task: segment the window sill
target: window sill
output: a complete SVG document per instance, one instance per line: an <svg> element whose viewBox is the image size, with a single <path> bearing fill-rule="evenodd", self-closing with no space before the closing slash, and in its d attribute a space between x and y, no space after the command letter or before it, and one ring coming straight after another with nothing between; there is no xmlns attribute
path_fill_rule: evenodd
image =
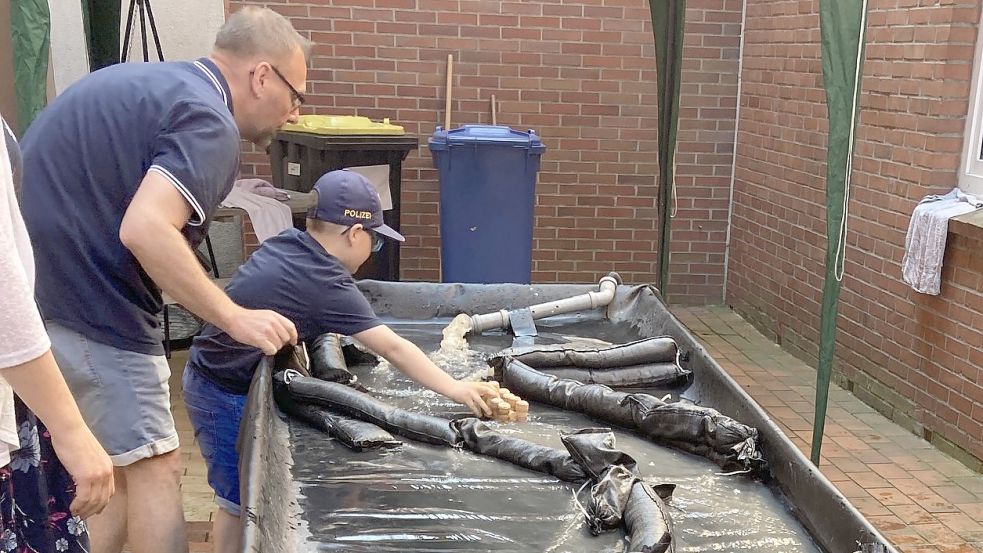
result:
<svg viewBox="0 0 983 553"><path fill-rule="evenodd" d="M948 233L974 240L983 241L983 208L978 210L954 217L949 220Z"/></svg>

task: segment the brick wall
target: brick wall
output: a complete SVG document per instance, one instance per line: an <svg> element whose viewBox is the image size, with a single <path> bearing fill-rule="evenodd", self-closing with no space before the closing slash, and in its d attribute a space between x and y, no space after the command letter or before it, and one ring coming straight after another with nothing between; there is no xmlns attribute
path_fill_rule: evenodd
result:
<svg viewBox="0 0 983 553"><path fill-rule="evenodd" d="M589 282L614 269L628 282L653 282L656 278L658 227L656 208L657 142L657 106L654 44L647 0L514 1L488 0L351 0L249 2L231 1L233 11L246 4L265 4L289 17L298 29L317 43L308 84L312 106L307 112L387 117L421 139L421 148L403 163L402 230L408 237L401 256L402 279L439 280L439 228L437 175L425 145L436 124L442 123L447 53L455 54L453 124L490 123L490 95L495 94L499 102L498 122L519 129L535 128L547 146L538 180L533 275L535 282ZM690 303L720 302L727 198L732 145L740 14L740 0L703 0L689 2L679 152L676 160L680 183L670 294ZM243 174L268 175L266 155L247 149L243 159Z"/></svg>
<svg viewBox="0 0 983 553"><path fill-rule="evenodd" d="M742 11L742 0L687 0L680 96L679 129L677 133L676 174L676 210L672 225L669 287L668 299L674 303L699 305L720 303L723 299L724 258L733 156Z"/></svg>
<svg viewBox="0 0 983 553"><path fill-rule="evenodd" d="M957 1L924 6L912 1L872 0L851 194L845 277L842 284L835 364L840 381L884 413L963 458L969 453L983 459L983 383L979 369L983 356L982 296L979 277L983 256L980 242L954 236L948 248L940 297L916 294L900 280L907 224L915 204L926 194L945 192L955 186L969 93L979 2ZM818 2L749 0L736 166L731 254L728 277L728 302L786 348L815 363L825 256L825 148L827 121L820 60Z"/></svg>

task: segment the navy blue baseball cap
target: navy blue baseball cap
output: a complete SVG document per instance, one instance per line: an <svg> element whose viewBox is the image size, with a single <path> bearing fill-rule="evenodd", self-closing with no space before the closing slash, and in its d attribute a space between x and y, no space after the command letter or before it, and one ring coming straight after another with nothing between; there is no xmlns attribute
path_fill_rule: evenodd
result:
<svg viewBox="0 0 983 553"><path fill-rule="evenodd" d="M322 175L316 182L312 190L317 193L317 202L308 212L307 217L349 227L358 223L389 238L403 242L405 237L384 223L382 206L380 197L372 183L359 173L346 170L335 170Z"/></svg>

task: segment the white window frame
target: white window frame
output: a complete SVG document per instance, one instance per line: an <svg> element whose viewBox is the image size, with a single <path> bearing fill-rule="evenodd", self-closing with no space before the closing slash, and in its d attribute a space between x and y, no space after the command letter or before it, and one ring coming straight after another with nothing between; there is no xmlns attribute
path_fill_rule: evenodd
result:
<svg viewBox="0 0 983 553"><path fill-rule="evenodd" d="M981 18L976 41L972 78L972 85L964 135L964 141L961 162L957 172L957 180L959 188L964 192L983 197L983 71L981 67L983 63L983 12Z"/></svg>

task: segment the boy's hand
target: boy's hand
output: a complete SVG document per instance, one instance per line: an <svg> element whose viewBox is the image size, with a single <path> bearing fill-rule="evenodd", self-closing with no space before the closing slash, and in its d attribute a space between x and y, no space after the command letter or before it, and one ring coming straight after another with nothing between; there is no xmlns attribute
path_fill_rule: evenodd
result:
<svg viewBox="0 0 983 553"><path fill-rule="evenodd" d="M491 410L485 402L483 398L488 397L498 397L498 391L490 384L483 382L472 382L456 381L455 385L447 395L448 398L453 400L466 406L478 417L487 417L492 415Z"/></svg>

